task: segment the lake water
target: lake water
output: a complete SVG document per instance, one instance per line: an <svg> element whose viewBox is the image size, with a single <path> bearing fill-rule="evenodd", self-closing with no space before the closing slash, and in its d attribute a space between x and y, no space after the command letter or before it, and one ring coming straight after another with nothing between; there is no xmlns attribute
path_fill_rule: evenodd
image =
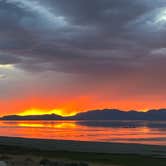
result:
<svg viewBox="0 0 166 166"><path fill-rule="evenodd" d="M113 142L132 143L149 144L162 145L166 145L166 122L162 121L0 121L0 136L22 137L29 138L40 138L49 139L72 140L91 141L108 142Z"/></svg>

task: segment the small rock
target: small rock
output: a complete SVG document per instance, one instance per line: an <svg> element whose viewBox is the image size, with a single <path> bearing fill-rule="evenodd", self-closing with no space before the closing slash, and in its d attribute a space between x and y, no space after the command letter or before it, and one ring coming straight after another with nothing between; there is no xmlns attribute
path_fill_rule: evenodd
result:
<svg viewBox="0 0 166 166"><path fill-rule="evenodd" d="M4 161L0 161L0 166L7 166L7 163Z"/></svg>

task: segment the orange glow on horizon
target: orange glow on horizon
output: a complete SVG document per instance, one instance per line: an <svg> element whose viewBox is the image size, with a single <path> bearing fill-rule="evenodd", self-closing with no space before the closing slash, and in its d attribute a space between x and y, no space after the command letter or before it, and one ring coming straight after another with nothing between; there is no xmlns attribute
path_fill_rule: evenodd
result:
<svg viewBox="0 0 166 166"><path fill-rule="evenodd" d="M10 115L15 114L24 116L25 115L36 115L51 114L55 114L63 116L71 116L81 112L87 112L85 111L100 109L100 110L105 109L117 109L127 111L131 110L135 110L139 111L146 112L147 110L154 109L166 108L166 105L165 100L161 101L162 100L140 100L142 101L136 99L130 100L119 100L121 99L112 100L104 99L91 96L85 96L69 98L61 97L63 98L49 97L41 97L35 96L37 97L29 97L14 99L12 100L0 101L0 116Z"/></svg>
<svg viewBox="0 0 166 166"><path fill-rule="evenodd" d="M33 115L39 115L50 114L54 114L59 115L63 117L69 116L73 116L77 114L78 113L80 112L74 112L68 113L64 110L60 109L46 110L34 108L33 109L29 109L22 112L16 115L24 116ZM146 112L149 110L147 109L143 109L145 110L141 110L141 112Z"/></svg>
<svg viewBox="0 0 166 166"><path fill-rule="evenodd" d="M66 114L65 110L60 109L46 110L34 108L33 109L29 109L22 112L17 115L23 116L30 115L39 115L50 114L54 114L59 115L64 117L67 116L72 116L76 114L75 112L67 113Z"/></svg>

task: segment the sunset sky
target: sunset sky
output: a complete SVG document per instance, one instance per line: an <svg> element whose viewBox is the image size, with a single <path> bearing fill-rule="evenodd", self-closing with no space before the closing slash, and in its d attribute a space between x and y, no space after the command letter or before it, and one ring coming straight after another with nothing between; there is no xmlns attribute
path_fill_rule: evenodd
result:
<svg viewBox="0 0 166 166"><path fill-rule="evenodd" d="M137 110L144 111L154 108L166 108L166 0L0 0L0 116L11 114L32 114L55 113L62 115L72 115L78 112L94 109L113 108L125 110Z"/></svg>

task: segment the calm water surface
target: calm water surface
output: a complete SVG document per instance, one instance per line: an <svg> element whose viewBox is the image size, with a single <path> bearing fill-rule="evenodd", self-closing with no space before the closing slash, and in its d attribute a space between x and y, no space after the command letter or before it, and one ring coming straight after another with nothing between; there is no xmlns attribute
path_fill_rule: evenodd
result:
<svg viewBox="0 0 166 166"><path fill-rule="evenodd" d="M151 144L162 145L166 145L166 122L161 121L0 121L0 136L10 136L17 137L36 138L53 139L70 140L93 141L108 142L115 142L132 143Z"/></svg>

